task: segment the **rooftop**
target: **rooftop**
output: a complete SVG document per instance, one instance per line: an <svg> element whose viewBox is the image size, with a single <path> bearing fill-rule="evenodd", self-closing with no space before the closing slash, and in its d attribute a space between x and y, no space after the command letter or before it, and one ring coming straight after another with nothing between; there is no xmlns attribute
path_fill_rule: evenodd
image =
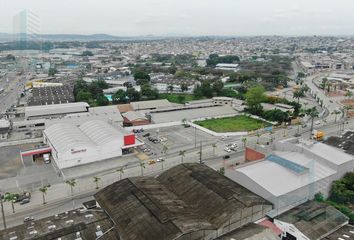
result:
<svg viewBox="0 0 354 240"><path fill-rule="evenodd" d="M58 239L59 236L63 240L74 240L78 239L78 236L86 240L96 240L98 236L107 231L100 239L107 240L118 240L117 234L113 231L109 231L112 228L113 224L106 213L98 208L92 211L82 208L52 216L30 222L14 227L8 229L0 232L0 239L4 240L17 239L35 240Z"/></svg>
<svg viewBox="0 0 354 240"><path fill-rule="evenodd" d="M244 208L261 205L267 208L271 209L270 203L241 186L204 165L198 164L183 164L166 171L156 178L150 177L138 177L126 179L115 183L98 192L95 197L100 206L105 209L116 224L122 239L175 239L185 234L201 230L214 230L226 224L235 213L240 211Z"/></svg>
<svg viewBox="0 0 354 240"><path fill-rule="evenodd" d="M311 239L320 239L329 234L337 230L344 225L348 224L348 218L340 212L333 207L326 204L313 201L309 201L305 203L296 207L276 217L277 220L288 223L293 224L300 231L306 236Z"/></svg>
<svg viewBox="0 0 354 240"><path fill-rule="evenodd" d="M265 227L254 223L250 223L246 225L229 233L218 238L215 240L261 240L259 239L266 240L279 240L279 237L272 232L270 228Z"/></svg>

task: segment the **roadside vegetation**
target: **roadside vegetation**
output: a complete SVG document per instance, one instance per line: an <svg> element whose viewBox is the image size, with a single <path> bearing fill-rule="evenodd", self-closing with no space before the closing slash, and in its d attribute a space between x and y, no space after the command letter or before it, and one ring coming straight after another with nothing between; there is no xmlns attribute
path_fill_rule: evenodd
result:
<svg viewBox="0 0 354 240"><path fill-rule="evenodd" d="M315 196L315 200L326 203L333 206L344 214L349 218L351 223L354 223L354 172L349 172L341 179L333 182L332 185L329 198L325 199L321 193L317 193Z"/></svg>

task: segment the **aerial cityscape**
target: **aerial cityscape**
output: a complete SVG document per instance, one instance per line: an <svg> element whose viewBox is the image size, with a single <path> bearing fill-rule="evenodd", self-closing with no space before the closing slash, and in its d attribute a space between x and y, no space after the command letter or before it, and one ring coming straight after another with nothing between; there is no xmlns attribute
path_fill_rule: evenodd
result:
<svg viewBox="0 0 354 240"><path fill-rule="evenodd" d="M245 1L180 0L88 1L0 0L0 240L260 240L354 240L354 30L351 25L354 3L336 4L327 0L311 0L294 3L289 0Z"/></svg>

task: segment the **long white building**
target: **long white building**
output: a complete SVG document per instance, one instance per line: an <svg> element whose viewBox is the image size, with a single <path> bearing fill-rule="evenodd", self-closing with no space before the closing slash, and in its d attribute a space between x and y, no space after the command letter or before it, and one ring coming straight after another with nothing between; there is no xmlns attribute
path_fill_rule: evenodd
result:
<svg viewBox="0 0 354 240"><path fill-rule="evenodd" d="M83 123L80 127L73 124L65 123L61 123L55 124L47 128L43 133L44 141L51 149L52 156L55 163L59 169L63 169L116 157L122 156L124 150L140 145L136 142L135 135L126 131L122 128L118 129L103 121L94 120Z"/></svg>
<svg viewBox="0 0 354 240"><path fill-rule="evenodd" d="M315 194L321 192L324 196L328 196L332 182L341 178L346 173L354 170L354 160L353 156L345 153L338 149L325 144L306 140L291 139L279 142L275 144L273 152L263 160L252 163L232 169L226 169L226 176L232 179L253 192L261 196L274 204L274 210L270 215L275 216L309 200L313 199Z"/></svg>

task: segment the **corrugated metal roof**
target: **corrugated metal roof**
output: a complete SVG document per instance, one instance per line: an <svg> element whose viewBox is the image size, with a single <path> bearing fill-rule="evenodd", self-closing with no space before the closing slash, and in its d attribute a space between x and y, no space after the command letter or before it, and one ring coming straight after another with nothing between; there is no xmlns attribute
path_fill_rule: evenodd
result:
<svg viewBox="0 0 354 240"><path fill-rule="evenodd" d="M226 224L237 213L248 207L266 205L271 209L271 204L265 200L206 166L199 164L183 164L166 171L156 178L150 177L138 177L126 179L115 183L98 192L95 197L101 207L103 207L116 224L116 227L122 239L136 240L141 239L177 239L185 234L201 230L214 230L219 228Z"/></svg>
<svg viewBox="0 0 354 240"><path fill-rule="evenodd" d="M87 103L83 102L77 102L75 103L56 104L48 105L34 106L26 107L25 110L25 116L26 118L42 116L46 116L64 114L74 113L85 112L87 111L89 106Z"/></svg>

